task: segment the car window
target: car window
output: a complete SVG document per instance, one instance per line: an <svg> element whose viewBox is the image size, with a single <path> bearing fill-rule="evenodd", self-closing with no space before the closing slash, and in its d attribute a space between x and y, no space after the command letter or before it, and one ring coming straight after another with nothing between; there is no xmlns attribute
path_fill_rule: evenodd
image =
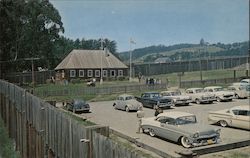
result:
<svg viewBox="0 0 250 158"><path fill-rule="evenodd" d="M249 113L249 111L245 110L239 110L238 115L246 116L250 116Z"/></svg>
<svg viewBox="0 0 250 158"><path fill-rule="evenodd" d="M238 115L239 111L240 110L233 110L231 111L235 114L233 115Z"/></svg>
<svg viewBox="0 0 250 158"><path fill-rule="evenodd" d="M133 99L133 96L128 96L124 99L126 100L130 100Z"/></svg>
<svg viewBox="0 0 250 158"><path fill-rule="evenodd" d="M162 95L163 96L169 96L171 95L167 92L163 92Z"/></svg>
<svg viewBox="0 0 250 158"><path fill-rule="evenodd" d="M218 92L219 91L223 91L223 88L214 88L214 91Z"/></svg>
<svg viewBox="0 0 250 158"><path fill-rule="evenodd" d="M185 117L181 117L177 118L176 122L178 125L182 125L187 124L196 123L196 117L194 116L183 116Z"/></svg>
<svg viewBox="0 0 250 158"><path fill-rule="evenodd" d="M187 90L186 93L191 94L194 92L191 90Z"/></svg>

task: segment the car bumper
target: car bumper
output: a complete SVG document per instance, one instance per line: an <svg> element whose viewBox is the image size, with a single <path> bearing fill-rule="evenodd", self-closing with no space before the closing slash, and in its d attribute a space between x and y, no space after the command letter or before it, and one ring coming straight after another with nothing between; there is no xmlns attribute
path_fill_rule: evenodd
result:
<svg viewBox="0 0 250 158"><path fill-rule="evenodd" d="M157 105L158 107L163 108L169 108L174 105L171 103L161 103Z"/></svg>
<svg viewBox="0 0 250 158"><path fill-rule="evenodd" d="M214 136L208 137L199 138L191 140L190 141L193 147L203 146L205 145L216 144L220 142L221 142L220 136L218 135Z"/></svg>
<svg viewBox="0 0 250 158"><path fill-rule="evenodd" d="M183 105L188 104L192 102L192 100L178 100L173 103L176 105Z"/></svg>
<svg viewBox="0 0 250 158"><path fill-rule="evenodd" d="M79 112L90 111L90 108L84 108L80 109L75 109L76 112Z"/></svg>

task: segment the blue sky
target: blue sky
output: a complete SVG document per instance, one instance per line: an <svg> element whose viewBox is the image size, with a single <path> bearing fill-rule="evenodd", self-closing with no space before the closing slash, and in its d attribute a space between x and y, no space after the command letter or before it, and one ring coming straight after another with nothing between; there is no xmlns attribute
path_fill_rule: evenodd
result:
<svg viewBox="0 0 250 158"><path fill-rule="evenodd" d="M62 18L65 30L64 36L73 39L79 38L90 39L108 38L117 42L118 52L130 50L129 38L132 38L137 44L132 45L132 49L161 44L168 46L169 45L184 43L199 43L201 38L210 43L215 43L219 42L226 43L240 42L249 40L249 0L139 0L135 1L129 0L49 0L59 12Z"/></svg>

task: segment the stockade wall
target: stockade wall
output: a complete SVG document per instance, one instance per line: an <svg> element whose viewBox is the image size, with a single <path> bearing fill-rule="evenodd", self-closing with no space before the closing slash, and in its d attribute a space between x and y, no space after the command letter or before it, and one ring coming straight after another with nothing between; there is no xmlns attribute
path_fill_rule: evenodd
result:
<svg viewBox="0 0 250 158"><path fill-rule="evenodd" d="M45 102L21 88L15 85L2 80L0 80L0 113L9 132L10 137L14 139L16 143L16 150L20 152L21 157L26 158L43 158L41 157L52 158L56 157L63 158L125 158L140 158L142 156L136 152L130 150L109 138L109 128L104 126L97 125L85 126L78 121L74 119L67 114ZM86 139L86 142L81 142L80 139Z"/></svg>

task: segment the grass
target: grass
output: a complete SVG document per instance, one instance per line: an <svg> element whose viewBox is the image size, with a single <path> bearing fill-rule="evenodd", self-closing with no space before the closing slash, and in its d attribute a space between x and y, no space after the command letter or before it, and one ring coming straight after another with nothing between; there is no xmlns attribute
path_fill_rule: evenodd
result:
<svg viewBox="0 0 250 158"><path fill-rule="evenodd" d="M82 118L78 116L74 115L70 112L64 112L64 114L68 115L70 117L75 120L79 123L84 126L91 126L96 125L96 124L90 121L86 120L85 120Z"/></svg>
<svg viewBox="0 0 250 158"><path fill-rule="evenodd" d="M138 149L140 148L138 148L133 144L124 139L121 138L115 135L110 135L111 140L112 140L125 148L131 151L132 152L138 153L135 155L140 155L144 158L154 158L154 156L152 156L152 155L141 150Z"/></svg>
<svg viewBox="0 0 250 158"><path fill-rule="evenodd" d="M104 101L113 100L120 94L113 94L109 95L83 95L77 96L73 95L63 96L50 96L42 99L48 100L65 101L77 98L82 99L89 101ZM72 90L80 89L86 87L86 83L76 83L74 84L70 83L67 85L63 85L49 84L39 85L35 87L35 91L39 93L41 93L45 90L55 91ZM218 70L202 71L202 74L203 80L211 79L232 78L234 77L234 71L230 69L225 69L227 70ZM170 74L166 74L151 76L145 76L147 77L151 77L160 79L164 83L165 83L167 79L170 87L178 87L179 82L178 79L177 73L172 73ZM98 81L96 84L96 87L110 87L130 85L135 85L139 84L136 80L133 82L129 82L128 80L120 81L104 81L102 85L101 86ZM182 81L199 80L200 80L200 72L198 71L194 71L192 72L185 72L183 76L181 78ZM243 70L237 70L236 74L236 78L237 77L245 76L245 71ZM136 91L138 92L133 92L130 94L137 96L141 96L139 95L143 92L142 91ZM227 87L230 84L221 84L219 86ZM206 85L197 85L197 87L203 87ZM146 82L142 81L142 84Z"/></svg>
<svg viewBox="0 0 250 158"><path fill-rule="evenodd" d="M20 157L16 152L14 149L13 145L9 137L8 138L8 133L4 126L3 120L2 120L0 116L0 157L2 156L4 158L16 158Z"/></svg>

